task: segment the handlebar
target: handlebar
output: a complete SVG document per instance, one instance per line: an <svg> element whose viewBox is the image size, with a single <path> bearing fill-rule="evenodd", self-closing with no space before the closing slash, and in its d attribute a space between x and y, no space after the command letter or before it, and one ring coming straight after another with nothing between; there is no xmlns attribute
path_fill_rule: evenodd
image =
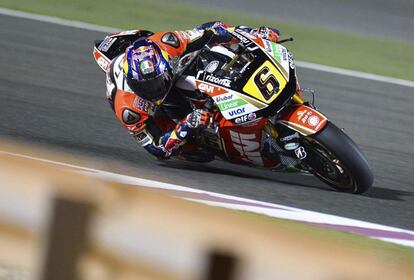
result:
<svg viewBox="0 0 414 280"><path fill-rule="evenodd" d="M278 42L277 43L281 44L286 42L293 41L294 41L293 37L292 37L285 39L281 40Z"/></svg>

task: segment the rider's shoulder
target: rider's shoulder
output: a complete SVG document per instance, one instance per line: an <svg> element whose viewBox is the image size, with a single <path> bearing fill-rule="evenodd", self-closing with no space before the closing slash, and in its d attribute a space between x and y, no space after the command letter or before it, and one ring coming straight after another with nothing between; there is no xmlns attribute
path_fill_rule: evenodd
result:
<svg viewBox="0 0 414 280"><path fill-rule="evenodd" d="M173 57L180 55L185 51L188 40L188 36L182 31L165 31L161 32L157 32L147 38L158 44L161 48L163 50Z"/></svg>

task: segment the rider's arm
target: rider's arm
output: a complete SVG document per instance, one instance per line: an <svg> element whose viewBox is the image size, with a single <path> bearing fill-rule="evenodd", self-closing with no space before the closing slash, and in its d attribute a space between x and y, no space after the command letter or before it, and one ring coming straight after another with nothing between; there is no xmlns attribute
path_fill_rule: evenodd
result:
<svg viewBox="0 0 414 280"><path fill-rule="evenodd" d="M160 122L156 123L152 116L154 112L154 104L141 98L124 88L124 78L119 68L121 65L117 59L114 59L107 74L106 81L106 88L107 86L106 96L109 103L116 116L121 123L129 132L145 149L158 158L165 158L169 156L168 152L163 146L167 140L171 138L170 147L175 135L173 131L176 123L169 123L161 118L157 118ZM163 132L170 130L170 132L165 134ZM172 146L170 153L173 149Z"/></svg>
<svg viewBox="0 0 414 280"><path fill-rule="evenodd" d="M108 99L109 102L113 104L113 109L118 119L121 123L129 132L134 139L149 152L153 155L159 158L166 158L171 154L164 148L162 140L170 138L169 137L168 133L164 135L161 129L154 121L153 117L149 116L151 108L150 102L142 99L132 93L119 90L116 90L115 94L112 95L112 100Z"/></svg>
<svg viewBox="0 0 414 280"><path fill-rule="evenodd" d="M191 135L196 128L208 125L210 120L208 113L203 111L197 110L190 114L176 125L173 123L169 123L169 119L164 119L161 117L152 117L154 108L152 103L141 98L131 92L121 90L122 82L114 80L115 76L108 71L107 82L107 98L118 119L122 124L139 143L149 152L160 159L164 159L169 157L182 146Z"/></svg>
<svg viewBox="0 0 414 280"><path fill-rule="evenodd" d="M178 57L186 53L192 52L200 49L209 43L217 43L227 41L231 39L231 37L227 31L229 25L218 22L214 22L201 25L192 30L168 32L160 32L148 37L155 42L172 57Z"/></svg>
<svg viewBox="0 0 414 280"><path fill-rule="evenodd" d="M163 134L161 132L155 123L153 119L150 118L145 125L145 129L143 129L139 132L134 134L134 138L149 152L160 159L166 159L178 151L181 146L185 144L188 139L191 138L195 129L207 127L210 123L210 115L208 112L200 110L195 110L177 124L174 129Z"/></svg>

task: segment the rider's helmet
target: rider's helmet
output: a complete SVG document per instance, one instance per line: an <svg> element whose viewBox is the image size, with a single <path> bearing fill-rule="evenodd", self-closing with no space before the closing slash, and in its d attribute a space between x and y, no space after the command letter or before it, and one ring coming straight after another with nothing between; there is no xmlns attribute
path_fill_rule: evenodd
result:
<svg viewBox="0 0 414 280"><path fill-rule="evenodd" d="M161 103L170 90L172 83L172 75L168 60L168 55L160 49L158 45L150 40L146 39L144 40L138 40L126 50L123 63L123 71L128 85L136 94L142 98L156 103L157 104Z"/></svg>

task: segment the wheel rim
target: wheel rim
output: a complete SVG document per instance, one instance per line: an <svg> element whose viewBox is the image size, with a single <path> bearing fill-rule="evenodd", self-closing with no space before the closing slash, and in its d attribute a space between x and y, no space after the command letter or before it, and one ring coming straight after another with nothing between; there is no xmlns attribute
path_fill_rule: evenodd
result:
<svg viewBox="0 0 414 280"><path fill-rule="evenodd" d="M307 139L308 141L307 150L311 152L312 164L307 163L311 166L313 170L313 174L318 177L323 181L335 188L339 190L346 191L355 191L355 182L352 175L336 156L320 143L313 139Z"/></svg>

